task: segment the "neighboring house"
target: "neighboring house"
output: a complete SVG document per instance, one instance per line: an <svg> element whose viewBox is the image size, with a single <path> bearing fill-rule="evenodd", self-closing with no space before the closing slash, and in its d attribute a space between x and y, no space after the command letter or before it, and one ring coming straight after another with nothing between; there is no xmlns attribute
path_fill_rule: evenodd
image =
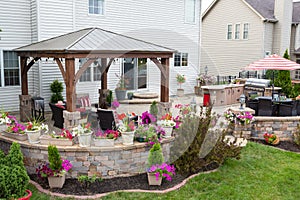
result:
<svg viewBox="0 0 300 200"><path fill-rule="evenodd" d="M20 0L16 1L2 0L0 10L0 45L0 109L19 110L20 78L19 59L11 50L18 47L88 27L97 27L143 40L174 49L178 51L170 61L170 95L175 95L177 87L176 73L184 74L188 81L182 85L186 93L192 93L200 68L200 50L201 0L148 1L144 0L137 1L131 0L122 1L110 0L72 0L68 1L54 0ZM116 86L117 80L116 73L121 74L129 70L133 72L129 74L131 82L126 86L133 91L141 91L160 92L160 71L150 60L132 58L130 59L116 59L110 69L108 76L108 88L113 90ZM45 105L47 105L51 96L50 85L55 79L63 81L60 71L52 59L44 58L36 63L30 70L28 74L30 94L45 97ZM93 104L98 102L98 93L101 83L99 79L100 75L93 63L81 77L76 89L76 93L89 93ZM77 71L85 59L75 61Z"/></svg>
<svg viewBox="0 0 300 200"><path fill-rule="evenodd" d="M291 56L291 59L300 63L300 29L298 25L300 21L300 2L294 2L291 0L214 0L212 3L202 15L201 56L201 66L207 66L209 73L227 76L231 75L238 76L238 72L242 71L244 67L257 60L274 53L282 56L287 48ZM300 74L296 78L300 79Z"/></svg>

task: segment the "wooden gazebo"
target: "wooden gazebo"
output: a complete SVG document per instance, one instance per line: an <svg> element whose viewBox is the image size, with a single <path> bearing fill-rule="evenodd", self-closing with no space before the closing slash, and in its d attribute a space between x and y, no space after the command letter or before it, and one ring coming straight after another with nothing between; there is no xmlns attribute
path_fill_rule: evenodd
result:
<svg viewBox="0 0 300 200"><path fill-rule="evenodd" d="M107 73L112 63L115 58L150 58L157 66L161 72L161 85L160 98L161 102L169 102L169 58L172 57L175 50L119 34L108 31L98 28L87 28L42 41L15 49L15 50L21 58L22 95L28 95L28 77L27 73L33 64L41 58L43 57L52 58L56 61L60 70L66 86L67 111L71 112L75 111L75 103L76 84L83 73L91 64L99 58L101 58L101 63L100 67L101 73L101 89L107 89ZM76 73L75 69L75 58L89 58ZM65 59L65 66L60 60Z"/></svg>

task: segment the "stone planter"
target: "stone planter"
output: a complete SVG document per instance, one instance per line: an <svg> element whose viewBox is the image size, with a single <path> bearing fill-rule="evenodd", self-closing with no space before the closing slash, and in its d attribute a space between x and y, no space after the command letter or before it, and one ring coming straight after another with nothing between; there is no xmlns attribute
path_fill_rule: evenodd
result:
<svg viewBox="0 0 300 200"><path fill-rule="evenodd" d="M40 144L44 145L48 145L63 146L72 146L73 144L73 140L72 140L65 138L54 138L49 135L43 135L41 136L40 137Z"/></svg>
<svg viewBox="0 0 300 200"><path fill-rule="evenodd" d="M173 127L165 126L163 126L163 128L165 131L165 135L163 135L164 138L168 138L172 137Z"/></svg>
<svg viewBox="0 0 300 200"><path fill-rule="evenodd" d="M40 141L40 139L39 139L41 135L41 130L30 131L26 130L25 133L27 134L29 143L34 144L39 143Z"/></svg>
<svg viewBox="0 0 300 200"><path fill-rule="evenodd" d="M156 178L155 173L147 173L148 177L148 181L149 185L155 185L160 186L162 182L162 177L160 176L157 181Z"/></svg>
<svg viewBox="0 0 300 200"><path fill-rule="evenodd" d="M184 96L184 89L177 89L177 96L180 97Z"/></svg>
<svg viewBox="0 0 300 200"><path fill-rule="evenodd" d="M11 133L5 131L1 133L3 134L2 135L6 137L21 141L25 141L29 138L28 137L26 133L25 134Z"/></svg>
<svg viewBox="0 0 300 200"><path fill-rule="evenodd" d="M91 145L92 132L89 133L78 135L78 140L80 148L81 147L90 147Z"/></svg>
<svg viewBox="0 0 300 200"><path fill-rule="evenodd" d="M94 145L98 147L113 147L115 142L115 139L106 139L104 138L100 139L94 138L93 141L94 141Z"/></svg>
<svg viewBox="0 0 300 200"><path fill-rule="evenodd" d="M62 188L65 182L65 173L63 176L53 177L55 176L48 177L48 181L50 188Z"/></svg>
<svg viewBox="0 0 300 200"><path fill-rule="evenodd" d="M118 101L123 100L125 100L126 96L126 92L128 91L125 90L115 90L115 93Z"/></svg>
<svg viewBox="0 0 300 200"><path fill-rule="evenodd" d="M133 145L134 137L134 131L130 131L132 132L122 132L122 137L123 145Z"/></svg>
<svg viewBox="0 0 300 200"><path fill-rule="evenodd" d="M7 128L7 125L5 124L0 124L0 133L4 132Z"/></svg>

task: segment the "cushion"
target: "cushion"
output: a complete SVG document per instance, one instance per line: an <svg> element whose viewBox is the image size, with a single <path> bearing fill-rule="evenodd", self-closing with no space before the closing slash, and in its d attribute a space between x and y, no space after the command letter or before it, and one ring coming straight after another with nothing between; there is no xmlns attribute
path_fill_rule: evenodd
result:
<svg viewBox="0 0 300 200"><path fill-rule="evenodd" d="M81 106L82 107L91 107L91 102L89 97L87 96L83 97L80 98Z"/></svg>

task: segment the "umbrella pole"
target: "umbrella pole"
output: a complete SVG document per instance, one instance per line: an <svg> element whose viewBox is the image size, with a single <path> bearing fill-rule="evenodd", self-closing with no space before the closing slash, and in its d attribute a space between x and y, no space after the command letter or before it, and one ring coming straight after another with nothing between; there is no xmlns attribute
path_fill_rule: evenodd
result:
<svg viewBox="0 0 300 200"><path fill-rule="evenodd" d="M272 80L273 78L272 83L272 98L273 100L274 90L274 71L276 70L271 70L273 71L272 76Z"/></svg>

